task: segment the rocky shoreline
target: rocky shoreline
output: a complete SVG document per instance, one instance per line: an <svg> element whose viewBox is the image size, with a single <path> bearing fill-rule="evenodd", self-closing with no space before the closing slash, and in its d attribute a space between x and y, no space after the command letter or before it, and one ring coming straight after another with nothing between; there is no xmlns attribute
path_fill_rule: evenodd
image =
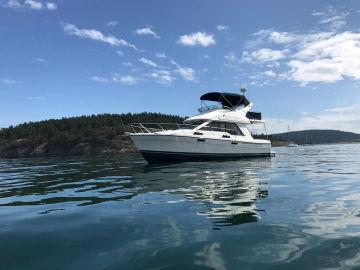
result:
<svg viewBox="0 0 360 270"><path fill-rule="evenodd" d="M73 156L109 155L124 153L133 153L138 151L134 144L132 142L129 136L125 135L119 135L110 141L109 145L105 146L95 146L88 142L83 142L76 144L70 148L66 148L50 146L48 141L38 145L34 144L28 139L20 139L12 142L4 140L0 140L0 158L8 159L15 158L23 158L46 157Z"/></svg>

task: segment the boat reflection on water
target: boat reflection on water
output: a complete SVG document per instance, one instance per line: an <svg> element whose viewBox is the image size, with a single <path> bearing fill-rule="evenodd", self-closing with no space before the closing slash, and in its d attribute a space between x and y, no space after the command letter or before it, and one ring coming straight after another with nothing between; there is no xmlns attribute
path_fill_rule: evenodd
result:
<svg viewBox="0 0 360 270"><path fill-rule="evenodd" d="M234 161L214 162L184 163L175 165L161 166L147 166L143 172L135 174L133 180L142 187L140 191L153 192L159 191L168 194L178 194L184 196L185 199L191 201L201 201L205 205L205 209L197 214L212 218L216 227L221 226L226 226L258 221L262 210L257 207L256 202L268 196L268 189L269 173L265 173L271 169L271 158L258 158L251 159Z"/></svg>
<svg viewBox="0 0 360 270"><path fill-rule="evenodd" d="M128 156L105 158L80 158L25 160L18 160L2 164L0 172L3 176L0 185L0 206L35 206L34 210L41 214L59 210L66 210L76 206L88 206L108 203L125 202L136 207L140 207L138 197L146 204L166 204L177 200L198 203L193 213L214 219L216 226L232 225L257 221L260 217L260 210L255 203L268 195L267 187L271 166L271 159L266 157L227 161L174 163L166 165L148 165L138 156Z"/></svg>

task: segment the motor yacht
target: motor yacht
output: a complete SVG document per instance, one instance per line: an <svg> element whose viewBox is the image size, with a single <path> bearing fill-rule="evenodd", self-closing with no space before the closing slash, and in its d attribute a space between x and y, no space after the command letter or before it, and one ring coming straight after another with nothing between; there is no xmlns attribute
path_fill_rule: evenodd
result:
<svg viewBox="0 0 360 270"><path fill-rule="evenodd" d="M255 139L252 135L248 128L250 125L259 124L264 124L266 134L265 122L261 118L261 113L249 111L253 104L242 94L215 92L211 92L200 96L202 106L199 110L199 114L186 119L183 124L165 123L138 123L130 124L131 131L130 136L133 141L143 156L149 163L160 162L197 160L228 159L245 157L272 156L271 148L271 144L266 135L266 139ZM212 106L208 106L207 102L216 103Z"/></svg>

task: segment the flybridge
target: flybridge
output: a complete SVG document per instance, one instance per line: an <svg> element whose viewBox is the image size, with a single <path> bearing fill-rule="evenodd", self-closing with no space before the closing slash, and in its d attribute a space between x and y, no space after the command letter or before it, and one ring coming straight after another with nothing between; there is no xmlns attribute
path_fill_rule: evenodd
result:
<svg viewBox="0 0 360 270"><path fill-rule="evenodd" d="M201 101L209 101L220 102L223 107L228 107L226 108L234 109L240 106L248 106L250 103L247 98L243 95L241 95L233 93L210 92L203 95L200 98Z"/></svg>
<svg viewBox="0 0 360 270"><path fill-rule="evenodd" d="M219 102L223 108L229 109L232 110L236 110L237 107L243 106L245 107L250 105L251 104L249 100L243 95L238 94L234 93L218 92L210 92L201 96L200 99L202 102L207 101L210 101ZM250 111L246 113L246 117L251 120L261 120L261 113L259 112L250 112ZM198 111L202 112L213 109L220 109L217 107L203 106L204 104L202 103L202 108Z"/></svg>

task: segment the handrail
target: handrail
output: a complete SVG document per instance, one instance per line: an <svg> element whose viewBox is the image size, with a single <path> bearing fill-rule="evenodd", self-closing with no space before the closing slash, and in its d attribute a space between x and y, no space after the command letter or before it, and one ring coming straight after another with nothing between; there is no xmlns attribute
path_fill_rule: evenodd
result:
<svg viewBox="0 0 360 270"><path fill-rule="evenodd" d="M170 128L167 128L166 130L166 125L167 127L171 127L173 129L178 129L181 127L194 127L191 129L193 129L199 126L197 125L184 124L174 123L131 123L129 125L132 131L134 131L134 133L144 133L152 133L157 131L161 131L170 130ZM155 126L156 127L151 127L151 126Z"/></svg>
<svg viewBox="0 0 360 270"><path fill-rule="evenodd" d="M198 127L200 126L198 125L183 124L175 123L131 123L129 125L133 133L152 133L162 131L170 130L174 130L181 129L181 127L190 127L192 131L193 130ZM201 128L200 127L199 131L223 132L234 136L238 136L237 131L234 129L217 127L205 126ZM154 125L158 127L159 128L150 127L148 126L153 125ZM172 127L167 129L163 127L169 126ZM176 128L174 129L174 125ZM190 128L186 128L187 130ZM214 132L213 135L215 135Z"/></svg>

